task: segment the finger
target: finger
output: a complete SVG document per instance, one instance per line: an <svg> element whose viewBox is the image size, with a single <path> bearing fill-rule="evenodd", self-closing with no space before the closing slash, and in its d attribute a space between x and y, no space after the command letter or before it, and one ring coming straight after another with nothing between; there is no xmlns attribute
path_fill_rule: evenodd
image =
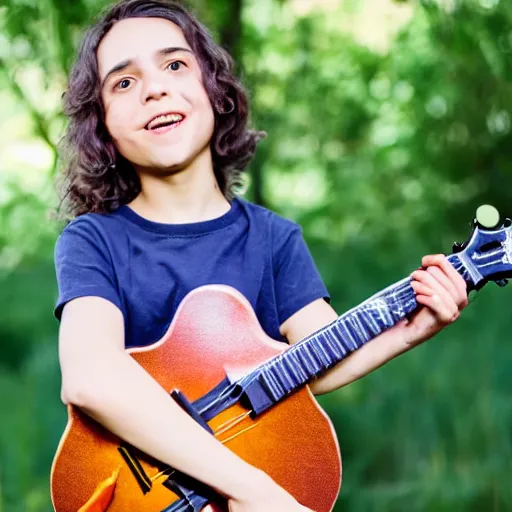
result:
<svg viewBox="0 0 512 512"><path fill-rule="evenodd" d="M440 261L440 266L445 273L450 279L458 289L459 293L460 300L457 302L464 306L467 305L467 284L463 278L451 264L446 257L442 257Z"/></svg>
<svg viewBox="0 0 512 512"><path fill-rule="evenodd" d="M442 260L446 258L447 257L443 254L435 254L431 255L427 255L422 258L422 263L423 267L427 267L431 265L440 265Z"/></svg>
<svg viewBox="0 0 512 512"><path fill-rule="evenodd" d="M424 270L419 270L412 273L413 279L425 285L433 291L425 295L432 297L437 296L437 297L433 302L435 306L433 310L437 316L438 311L445 306L450 312L454 309L459 309L454 299L446 289L428 272Z"/></svg>
<svg viewBox="0 0 512 512"><path fill-rule="evenodd" d="M458 292L456 302L460 305L461 309L466 306L468 302L467 289L467 284L462 277L445 256L441 254L431 255L425 256L422 260L422 264L427 267L430 266L435 265L441 268L441 269L454 285Z"/></svg>
<svg viewBox="0 0 512 512"><path fill-rule="evenodd" d="M426 270L451 296L456 304L460 298L460 293L455 285L440 267L436 266L429 266Z"/></svg>
<svg viewBox="0 0 512 512"><path fill-rule="evenodd" d="M413 280L410 284L413 289L414 290L416 295L420 295L431 296L435 293L434 292L431 288L424 284L418 281Z"/></svg>
<svg viewBox="0 0 512 512"><path fill-rule="evenodd" d="M445 324L449 324L455 321L459 317L460 313L455 303L450 306L443 301L437 294L431 296L421 295L417 295L416 299L418 303L427 307L432 311L440 322Z"/></svg>
<svg viewBox="0 0 512 512"><path fill-rule="evenodd" d="M459 295L459 300L457 301L461 310L468 305L468 295L467 284L463 277L459 274L451 264L447 260L442 263L443 271L444 269L445 273L451 280L457 288Z"/></svg>
<svg viewBox="0 0 512 512"><path fill-rule="evenodd" d="M432 264L426 270L445 291L450 295L457 305L457 307L463 308L463 304L466 297L462 294L460 292L457 287L438 265L440 265L446 258L442 255L431 256L433 257L426 256L421 262L428 262ZM431 286L435 285L431 282L429 282ZM435 289L439 291L440 289L436 287ZM446 261L450 266L450 262Z"/></svg>
<svg viewBox="0 0 512 512"><path fill-rule="evenodd" d="M426 270L417 270L410 275L415 280L420 282L431 288L433 293L430 295L436 294L440 295L442 299L448 302L456 302L451 295L437 280L433 275Z"/></svg>

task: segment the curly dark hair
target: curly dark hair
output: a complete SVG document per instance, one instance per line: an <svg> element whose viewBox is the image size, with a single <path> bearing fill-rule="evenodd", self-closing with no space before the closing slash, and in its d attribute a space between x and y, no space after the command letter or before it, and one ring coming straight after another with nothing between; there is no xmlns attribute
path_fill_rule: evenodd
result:
<svg viewBox="0 0 512 512"><path fill-rule="evenodd" d="M63 94L64 112L70 119L67 130L59 144L59 152L64 162L59 185L61 201L70 217L75 217L88 212L105 213L112 211L134 199L141 190L140 180L132 164L117 151L105 125L105 111L101 96L97 54L99 44L115 23L128 18L147 17L157 17L167 19L181 28L188 43L197 56L202 73L203 83L213 109L215 121L213 136L210 142L215 176L224 195L229 199L233 198L235 187L241 182L241 174L246 168L254 155L258 141L265 136L265 132L247 129L249 113L248 97L242 85L233 72L234 64L232 57L214 41L208 30L183 6L172 1L162 0L124 0L111 7L85 33L70 73L67 91Z"/></svg>

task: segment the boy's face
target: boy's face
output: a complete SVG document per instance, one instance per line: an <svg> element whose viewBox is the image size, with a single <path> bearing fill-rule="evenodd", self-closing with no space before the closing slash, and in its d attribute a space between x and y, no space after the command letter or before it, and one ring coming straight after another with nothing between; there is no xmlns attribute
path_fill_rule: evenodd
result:
<svg viewBox="0 0 512 512"><path fill-rule="evenodd" d="M105 120L106 126L118 150L138 171L161 174L178 171L189 164L204 150L210 151L209 144L214 128L214 114L208 97L202 83L199 63L178 26L168 20L159 18L130 18L119 22L108 32L99 45L97 52L100 79L102 84L101 95L105 108ZM168 131L161 133L147 129L146 124L156 116L164 113L178 113L185 116L184 120ZM113 68L128 60L132 61L122 69L109 74ZM161 53L167 48L183 48L177 51Z"/></svg>

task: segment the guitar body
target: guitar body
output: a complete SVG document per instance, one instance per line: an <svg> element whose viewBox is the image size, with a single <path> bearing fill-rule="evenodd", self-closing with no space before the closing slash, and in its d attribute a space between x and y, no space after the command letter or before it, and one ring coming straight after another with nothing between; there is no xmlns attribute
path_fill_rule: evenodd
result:
<svg viewBox="0 0 512 512"><path fill-rule="evenodd" d="M239 292L227 286L211 285L193 290L182 302L167 332L161 340L151 346L127 351L168 392L178 388L191 403L206 394L228 375L241 376L287 349L287 345L271 339L264 333L249 303ZM301 503L317 512L331 512L338 495L341 481L341 462L336 435L331 423L306 386L254 419L249 417L245 408L238 404L230 407L208 422L218 440L249 463L265 471ZM145 493L129 465L120 454L120 440L79 410L69 405L69 420L56 454L51 471L51 492L55 511L63 512L92 511L126 512L135 511L160 512L177 500L178 496L162 484L166 479L166 475L157 476L160 470L157 462L137 452L137 458L144 473L151 481L151 489ZM90 502L103 482L110 479L115 482L110 497ZM210 504L203 509L207 512L226 510L224 506ZM179 438L168 441L179 443Z"/></svg>

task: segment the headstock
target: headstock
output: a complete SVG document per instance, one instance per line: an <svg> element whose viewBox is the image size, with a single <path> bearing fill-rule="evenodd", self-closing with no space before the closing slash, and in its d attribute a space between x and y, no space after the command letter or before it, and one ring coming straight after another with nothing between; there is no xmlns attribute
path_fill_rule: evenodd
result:
<svg viewBox="0 0 512 512"><path fill-rule="evenodd" d="M493 281L502 287L508 283L507 278L512 278L512 220L507 218L502 223L497 209L489 205L482 205L477 211L472 224L473 228L469 240L461 244L456 243L453 248L454 252L461 262L468 274L469 279L468 288L479 289L488 281Z"/></svg>

